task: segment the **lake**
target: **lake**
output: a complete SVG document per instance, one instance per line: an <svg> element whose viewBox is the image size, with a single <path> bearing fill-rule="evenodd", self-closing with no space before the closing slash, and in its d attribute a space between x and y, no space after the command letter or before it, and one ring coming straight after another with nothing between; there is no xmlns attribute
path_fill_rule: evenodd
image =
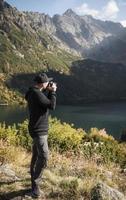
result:
<svg viewBox="0 0 126 200"><path fill-rule="evenodd" d="M126 103L103 103L101 104L93 104L81 106L58 105L55 111L51 111L51 115L58 118L59 119L63 122L73 123L77 128L84 128L87 132L91 127L104 128L105 128L107 132L117 138L119 138L122 129L126 128ZM28 111L26 108L17 106L1 106L0 109L0 120L1 122L5 121L8 125L10 124L22 122L28 117Z"/></svg>

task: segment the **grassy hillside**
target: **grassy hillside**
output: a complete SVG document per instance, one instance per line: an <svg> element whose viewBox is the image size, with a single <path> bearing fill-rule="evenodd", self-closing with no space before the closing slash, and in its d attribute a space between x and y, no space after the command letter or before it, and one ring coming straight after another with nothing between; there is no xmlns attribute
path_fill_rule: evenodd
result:
<svg viewBox="0 0 126 200"><path fill-rule="evenodd" d="M7 101L10 105L10 101L14 103L20 101L24 101L18 99L23 95L17 92L15 93L11 87L7 83L12 75L17 74L23 73L27 74L31 73L35 73L39 71L50 71L48 70L58 71L59 73L63 73L68 74L72 62L78 58L74 56L62 50L61 50L56 46L54 41L52 41L51 37L43 32L39 33L34 32L28 25L22 27L19 22L21 18L21 13L7 8L4 12L0 12L0 19L1 17L0 25L0 72L5 79L1 79L0 97L1 101ZM7 91L8 95L7 94L3 95L3 90ZM19 97L16 96L19 95ZM19 84L21 87L20 83Z"/></svg>
<svg viewBox="0 0 126 200"><path fill-rule="evenodd" d="M54 40L49 34L39 30L35 31L25 19L22 13L15 9L11 7L0 12L0 20L1 18L0 25L0 72L8 74L12 73L31 72L36 72L40 70L46 70L51 69L56 70L67 73L69 69L71 62L77 58L77 57L72 56L71 54L59 49Z"/></svg>
<svg viewBox="0 0 126 200"><path fill-rule="evenodd" d="M74 104L78 105L86 103L94 102L113 101L126 100L126 86L125 82L126 78L126 66L118 63L117 64L111 63L105 63L88 59L80 60L80 58L58 48L58 43L56 43L55 39L51 37L51 35L41 29L35 30L25 19L22 13L15 9L10 8L0 12L0 72L4 78L1 82L0 93L0 100L9 103L9 104L17 102L23 104L24 102L23 96L25 92L32 82L34 75L38 72L48 72L52 76L58 84L58 103L63 104Z"/></svg>
<svg viewBox="0 0 126 200"><path fill-rule="evenodd" d="M40 70L46 70L50 69L67 73L69 70L70 65L73 60L76 58L72 56L72 55L65 52L57 49L56 46L53 51L49 50L43 46L37 38L32 34L30 35L21 30L19 30L15 28L16 29L11 29L11 30L8 34L4 34L0 33L0 44L1 42L0 51L0 72L8 74L13 73L17 73L26 72L24 73L32 72L36 72Z"/></svg>
<svg viewBox="0 0 126 200"><path fill-rule="evenodd" d="M13 104L17 104L24 105L26 103L23 97L18 91L11 89L10 88L6 83L7 79L6 75L2 73L0 73L0 104L4 103L7 104L11 105Z"/></svg>

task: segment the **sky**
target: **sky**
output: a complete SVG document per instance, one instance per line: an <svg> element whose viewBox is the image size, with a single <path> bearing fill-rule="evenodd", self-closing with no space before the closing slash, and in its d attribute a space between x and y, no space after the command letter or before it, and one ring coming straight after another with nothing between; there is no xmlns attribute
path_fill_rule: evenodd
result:
<svg viewBox="0 0 126 200"><path fill-rule="evenodd" d="M55 14L63 14L66 10L70 8L74 11L79 15L91 15L95 18L103 20L106 20L118 22L122 23L122 25L126 27L126 0L6 0L10 5L17 8L18 10L23 11L33 11L48 14L51 16L52 16Z"/></svg>

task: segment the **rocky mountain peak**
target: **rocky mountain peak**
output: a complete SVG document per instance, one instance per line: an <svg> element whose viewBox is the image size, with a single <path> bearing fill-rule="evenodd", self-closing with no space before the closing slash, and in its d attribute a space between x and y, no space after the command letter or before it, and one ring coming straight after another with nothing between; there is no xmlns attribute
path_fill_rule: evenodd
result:
<svg viewBox="0 0 126 200"><path fill-rule="evenodd" d="M94 18L90 15L83 15L85 16L81 16L84 18L88 20L88 19L93 20Z"/></svg>
<svg viewBox="0 0 126 200"><path fill-rule="evenodd" d="M120 23L116 23L107 21L103 21L94 18L90 15L81 16L77 15L72 9L65 10L67 11L62 15L57 14L52 17L43 13L33 12L21 12L11 6L3 0L0 0L0 10L2 14L2 10L6 10L6 19L4 15L3 15L0 21L2 31L9 32L11 26L17 26L18 30L20 27L20 31L24 31L29 34L33 33L37 37L39 42L43 44L43 40L46 47L45 43L49 45L54 45L61 49L65 50L66 52L81 56L100 59L102 53L104 58L108 59L108 54L111 55L110 49L114 51L115 47L108 47L116 44L117 48L117 52L113 52L114 56L111 56L111 58L113 57L112 61L118 57L114 55L120 54L122 49L122 53L125 52L126 30ZM122 58L117 60L126 60L125 56ZM121 50L120 49L118 53L119 45ZM96 54L97 51L97 56Z"/></svg>
<svg viewBox="0 0 126 200"><path fill-rule="evenodd" d="M4 0L0 0L0 11L2 11L7 8L8 9L14 9L9 5L11 4L9 4L5 1Z"/></svg>
<svg viewBox="0 0 126 200"><path fill-rule="evenodd" d="M71 9L68 9L68 11L67 9L63 15L64 16L69 16L70 17L78 15Z"/></svg>

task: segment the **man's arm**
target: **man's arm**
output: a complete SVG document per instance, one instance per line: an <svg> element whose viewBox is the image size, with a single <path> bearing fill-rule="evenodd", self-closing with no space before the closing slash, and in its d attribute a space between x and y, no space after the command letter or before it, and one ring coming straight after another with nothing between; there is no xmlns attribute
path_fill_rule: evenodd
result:
<svg viewBox="0 0 126 200"><path fill-rule="evenodd" d="M35 94L36 94L36 98L38 102L40 105L41 106L45 108L48 108L54 110L56 106L56 93L53 91L50 92L50 99L45 96L41 91L36 91Z"/></svg>

